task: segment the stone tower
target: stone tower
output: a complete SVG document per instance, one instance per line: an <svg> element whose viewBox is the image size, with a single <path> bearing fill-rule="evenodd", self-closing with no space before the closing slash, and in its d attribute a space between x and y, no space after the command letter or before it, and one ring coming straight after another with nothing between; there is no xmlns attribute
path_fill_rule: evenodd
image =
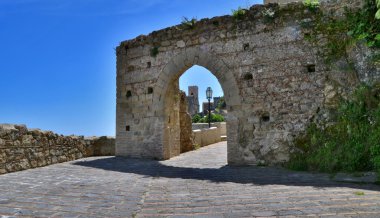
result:
<svg viewBox="0 0 380 218"><path fill-rule="evenodd" d="M188 89L188 94L187 98L188 102L188 111L192 116L198 113L199 111L199 105L198 90L198 86L189 86Z"/></svg>
<svg viewBox="0 0 380 218"><path fill-rule="evenodd" d="M189 86L188 89L188 95L190 96L194 96L197 101L198 101L198 86Z"/></svg>

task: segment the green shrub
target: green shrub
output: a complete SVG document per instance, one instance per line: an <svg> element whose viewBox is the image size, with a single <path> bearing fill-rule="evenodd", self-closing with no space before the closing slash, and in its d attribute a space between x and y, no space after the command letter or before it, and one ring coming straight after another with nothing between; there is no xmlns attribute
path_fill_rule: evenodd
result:
<svg viewBox="0 0 380 218"><path fill-rule="evenodd" d="M223 116L219 114L213 114L212 112L210 122L224 122L225 120ZM198 123L207 123L209 122L209 118L207 114L206 116L205 116L199 120L198 119Z"/></svg>
<svg viewBox="0 0 380 218"><path fill-rule="evenodd" d="M183 17L182 20L181 24L187 29L194 29L197 22L197 19L195 18L190 19L186 17Z"/></svg>
<svg viewBox="0 0 380 218"><path fill-rule="evenodd" d="M376 15L375 13L375 18L378 19L380 19L380 0L376 0L377 10Z"/></svg>
<svg viewBox="0 0 380 218"><path fill-rule="evenodd" d="M201 145L197 143L195 143L194 146L194 150L197 150L201 148Z"/></svg>
<svg viewBox="0 0 380 218"><path fill-rule="evenodd" d="M220 96L220 99L217 105L216 106L215 110L219 113L222 109L226 108L226 103L223 95L221 98Z"/></svg>
<svg viewBox="0 0 380 218"><path fill-rule="evenodd" d="M246 9L244 9L240 7L236 10L232 10L232 16L237 20L243 20L244 17L246 13Z"/></svg>
<svg viewBox="0 0 380 218"><path fill-rule="evenodd" d="M317 0L304 0L303 4L311 11L316 11L319 7L319 1Z"/></svg>
<svg viewBox="0 0 380 218"><path fill-rule="evenodd" d="M290 160L287 165L290 168L296 170L306 170L328 172L333 172L344 171L348 172L361 171L376 170L380 173L380 84L376 84L372 86L362 85L353 93L349 100L342 100L338 109L337 114L333 123L319 127L313 123L309 125L305 134L296 138L294 142L297 152L293 153Z"/></svg>
<svg viewBox="0 0 380 218"><path fill-rule="evenodd" d="M150 53L151 57L156 57L158 55L159 51L159 47L155 46L150 50Z"/></svg>
<svg viewBox="0 0 380 218"><path fill-rule="evenodd" d="M199 114L195 114L192 118L192 123L198 123L198 121L202 118Z"/></svg>
<svg viewBox="0 0 380 218"><path fill-rule="evenodd" d="M347 24L349 25L349 29L348 34L358 40L366 40L368 47L376 47L380 48L380 20L376 18L378 14L380 15L378 7L376 4L375 0L365 0L365 4L362 10L355 13L348 11L346 14L348 20Z"/></svg>

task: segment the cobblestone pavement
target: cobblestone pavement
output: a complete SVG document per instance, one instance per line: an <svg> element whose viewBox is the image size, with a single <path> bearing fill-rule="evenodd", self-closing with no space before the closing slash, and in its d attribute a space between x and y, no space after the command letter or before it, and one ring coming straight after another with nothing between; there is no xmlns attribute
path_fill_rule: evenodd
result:
<svg viewBox="0 0 380 218"><path fill-rule="evenodd" d="M375 185L339 183L330 180L329 175L292 172L283 169L264 167L236 167L226 166L226 143L222 142L180 156L167 161L151 161L110 157L89 158L0 176L0 214L4 216L57 217L180 217L190 216L213 217L298 216L355 217L380 217L380 187Z"/></svg>

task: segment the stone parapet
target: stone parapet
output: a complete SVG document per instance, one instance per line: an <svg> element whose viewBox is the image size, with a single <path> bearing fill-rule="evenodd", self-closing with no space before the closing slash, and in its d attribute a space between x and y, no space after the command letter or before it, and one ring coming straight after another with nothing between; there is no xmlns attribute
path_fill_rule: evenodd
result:
<svg viewBox="0 0 380 218"><path fill-rule="evenodd" d="M227 135L226 122L219 122L215 123L211 123L211 127L216 127L219 131L219 135L221 136L225 136ZM209 128L209 124L207 123L193 123L192 125L192 129L193 131L196 130L208 129Z"/></svg>
<svg viewBox="0 0 380 218"><path fill-rule="evenodd" d="M84 157L106 155L115 155L115 139L110 137L101 137L85 138L82 136L65 136L57 134L51 131L43 131L39 129L29 129L24 125L4 124L0 124L0 174L8 173L32 168L41 167L53 164L79 159Z"/></svg>
<svg viewBox="0 0 380 218"><path fill-rule="evenodd" d="M194 139L194 143L199 146L202 147L219 142L221 141L220 130L216 127L210 127L212 128L205 129L201 129L193 130Z"/></svg>

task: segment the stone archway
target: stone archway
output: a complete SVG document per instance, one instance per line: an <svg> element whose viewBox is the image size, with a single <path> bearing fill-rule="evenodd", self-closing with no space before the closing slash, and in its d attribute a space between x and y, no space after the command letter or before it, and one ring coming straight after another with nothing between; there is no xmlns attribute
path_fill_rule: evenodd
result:
<svg viewBox="0 0 380 218"><path fill-rule="evenodd" d="M280 8L275 5L255 6L246 11L245 17L240 21L232 16L215 17L198 21L192 29L180 24L122 42L117 49L116 155L141 158L166 159L174 155L172 147L167 145L177 133L170 134L167 124L171 116L165 108L172 103L168 97L173 93L173 84L185 70L194 65L200 65L211 71L218 79L223 89L228 107L228 163L243 165L258 164L276 164L286 162L294 148L293 139L304 130L320 109L327 106L329 82L330 75L336 75L336 71L327 66L324 60L327 55L323 49L326 43L323 39L318 45L304 39L311 32L303 27L303 21L313 22L316 18L314 13L306 13L303 4L291 4ZM275 11L278 16L269 22L264 15L269 9ZM320 8L327 11L340 4L330 3ZM340 84L345 84L344 80L338 79Z"/></svg>
<svg viewBox="0 0 380 218"><path fill-rule="evenodd" d="M153 105L158 106L156 111L164 117L162 144L163 146L163 158L166 159L179 155L179 138L180 130L176 124L176 112L171 109L175 102L173 98L178 89L178 79L183 73L194 65L198 65L206 68L217 78L224 92L228 113L226 120L227 124L227 129L228 163L234 163L237 156L238 148L238 113L236 113L241 106L241 98L238 86L234 76L231 71L228 65L209 52L196 48L188 48L183 51L175 55L166 65L160 73L156 84Z"/></svg>

